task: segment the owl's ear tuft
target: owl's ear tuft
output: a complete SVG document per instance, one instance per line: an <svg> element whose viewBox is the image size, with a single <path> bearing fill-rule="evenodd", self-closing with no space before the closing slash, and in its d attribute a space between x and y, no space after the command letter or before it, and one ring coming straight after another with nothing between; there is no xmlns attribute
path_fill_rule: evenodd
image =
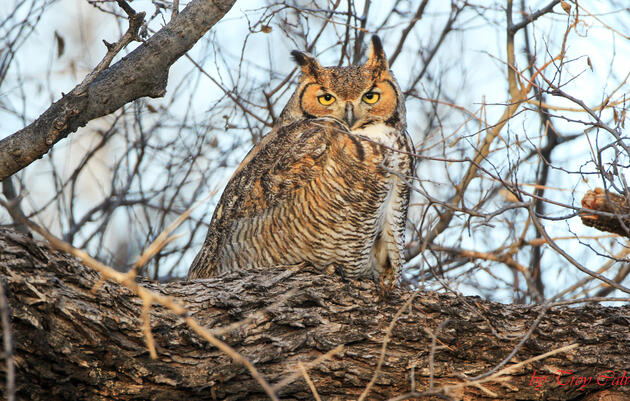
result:
<svg viewBox="0 0 630 401"><path fill-rule="evenodd" d="M365 64L365 66L371 69L376 73L384 72L389 70L388 62L380 39L377 35L373 35L371 39L371 44L368 59Z"/></svg>
<svg viewBox="0 0 630 401"><path fill-rule="evenodd" d="M321 66L317 60L313 56L308 53L295 50L292 50L291 54L295 62L301 67L302 71L305 75L309 75L315 77L318 75L318 72L321 68Z"/></svg>

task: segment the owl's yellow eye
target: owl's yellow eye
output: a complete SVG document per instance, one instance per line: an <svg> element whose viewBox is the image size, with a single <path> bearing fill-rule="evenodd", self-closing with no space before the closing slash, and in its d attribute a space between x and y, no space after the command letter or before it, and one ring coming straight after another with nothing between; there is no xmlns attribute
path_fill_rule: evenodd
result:
<svg viewBox="0 0 630 401"><path fill-rule="evenodd" d="M362 99L365 103L372 104L376 103L380 99L380 95L378 93L374 92L368 92L363 95Z"/></svg>
<svg viewBox="0 0 630 401"><path fill-rule="evenodd" d="M335 102L335 97L329 94L323 94L325 95L318 96L318 99L319 103L325 106L328 106Z"/></svg>

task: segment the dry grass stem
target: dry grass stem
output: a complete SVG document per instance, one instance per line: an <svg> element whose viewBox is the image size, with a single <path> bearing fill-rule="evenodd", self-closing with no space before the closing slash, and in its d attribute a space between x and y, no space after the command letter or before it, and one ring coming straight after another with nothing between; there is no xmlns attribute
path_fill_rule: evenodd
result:
<svg viewBox="0 0 630 401"><path fill-rule="evenodd" d="M533 362L544 359L557 354L568 352L578 347L579 344L575 343L548 352L528 359L524 361L505 367L489 376L472 381L460 383L455 385L448 385L443 388L444 392L448 394L467 386L480 386L485 383L505 381L509 381L510 377L506 377L522 367Z"/></svg>
<svg viewBox="0 0 630 401"><path fill-rule="evenodd" d="M418 293L414 292L409 297L406 302L402 305L394 316L387 329L383 342L378 362L376 368L372 377L370 381L358 399L358 401L363 401L368 395L371 389L374 385L382 367L385 357L386 353L387 345L391 337L392 332L394 327L397 320L402 314L406 309L408 309L412 302L415 298Z"/></svg>
<svg viewBox="0 0 630 401"><path fill-rule="evenodd" d="M306 369L311 369L315 366L326 360L330 359L337 354L341 353L345 347L343 345L339 345L326 353L318 357L312 361L305 363L299 362L300 366ZM295 372L273 385L272 390L276 391L293 382L300 376L301 372Z"/></svg>
<svg viewBox="0 0 630 401"><path fill-rule="evenodd" d="M321 399L318 393L314 384L310 378L307 371L301 362L298 362L298 366L300 370L312 393L316 401L321 401Z"/></svg>
<svg viewBox="0 0 630 401"><path fill-rule="evenodd" d="M181 214L165 229L161 232L151 244L147 247L144 250L133 265L133 269L138 269L142 267L169 243L176 239L182 235L170 236L169 238L169 234L182 224L190 215L192 211L207 201L212 196L216 193L216 191L212 191L202 198Z"/></svg>

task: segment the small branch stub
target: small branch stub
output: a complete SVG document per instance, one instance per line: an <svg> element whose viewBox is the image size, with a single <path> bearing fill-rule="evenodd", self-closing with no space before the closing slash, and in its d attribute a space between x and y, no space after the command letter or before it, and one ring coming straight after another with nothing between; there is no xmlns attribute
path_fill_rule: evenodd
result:
<svg viewBox="0 0 630 401"><path fill-rule="evenodd" d="M585 194L581 201L582 207L588 209L605 213L599 214L590 213L584 210L580 215L583 224L604 231L615 233L630 238L630 208L628 200L623 196L606 191L602 188L596 188L595 190L589 191Z"/></svg>

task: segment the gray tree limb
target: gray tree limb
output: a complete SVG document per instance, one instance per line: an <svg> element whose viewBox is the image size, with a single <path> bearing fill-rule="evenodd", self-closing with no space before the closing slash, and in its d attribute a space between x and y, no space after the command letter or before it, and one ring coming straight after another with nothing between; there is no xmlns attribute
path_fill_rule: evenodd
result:
<svg viewBox="0 0 630 401"><path fill-rule="evenodd" d="M53 104L31 124L0 141L0 181L14 174L45 154L59 141L94 119L111 113L128 103L145 96L160 97L164 95L170 66L183 55L215 24L230 10L236 0L193 0L178 14L173 16L171 21L128 55L113 65L103 70L85 87L81 84Z"/></svg>
<svg viewBox="0 0 630 401"><path fill-rule="evenodd" d="M578 308L554 307L541 316L542 306L503 305L474 298L428 292L417 293L410 301L411 293L396 289L387 300L378 300L379 292L371 281L342 281L336 276L319 275L312 272L274 269L193 281L142 285L183 302L193 318L206 327L217 329L232 325L219 336L252 362L272 387L298 371L298 361L308 368L308 375L322 399L335 400L358 399L374 376L390 324L393 329L385 351L381 370L365 400L379 400L409 394L414 384L416 395L429 390L444 397L444 387L465 383L464 375L471 377L488 372L509 354L537 320L541 321L506 367L575 342L577 348L526 364L502 376L503 382L491 380L481 386L451 388L446 399L477 399L565 400L580 397L601 397L603 390L614 392L616 400L630 399L630 384L595 383L601 372L614 371L618 376L628 369L630 307L587 306ZM111 400L151 399L158 400L247 400L266 399L266 395L245 368L192 333L182 319L161 307L153 306L149 315L159 357L150 359L140 321L142 301L117 284L100 281L99 275L69 256L14 231L0 230L0 278L9 302L17 383L17 399L49 400L64 399ZM312 391L301 373L276 391L281 399L313 399ZM559 385L557 375L559 370L575 372L560 377L562 384L578 377L593 378L587 386ZM343 350L311 367L309 362L342 344ZM6 382L6 365L0 362L0 388ZM548 378L538 387L531 383L535 376Z"/></svg>

